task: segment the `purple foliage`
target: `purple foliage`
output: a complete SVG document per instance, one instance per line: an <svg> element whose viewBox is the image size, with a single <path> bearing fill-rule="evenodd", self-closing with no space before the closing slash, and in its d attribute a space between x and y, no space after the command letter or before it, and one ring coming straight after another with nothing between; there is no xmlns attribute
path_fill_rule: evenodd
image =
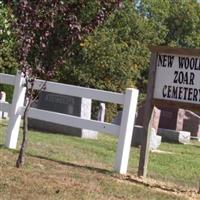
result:
<svg viewBox="0 0 200 200"><path fill-rule="evenodd" d="M32 81L38 76L48 80L53 77L58 69L62 65L64 58L72 53L72 48L74 44L81 40L90 33L98 26L102 24L113 11L121 7L122 3L122 0L101 0L101 7L94 17L90 21L85 24L79 18L80 9L84 6L85 2L80 0L75 3L66 3L60 0L35 0L37 1L20 0L17 4L15 9L16 23L14 24L19 45L18 51L20 68L26 77L30 77Z"/></svg>

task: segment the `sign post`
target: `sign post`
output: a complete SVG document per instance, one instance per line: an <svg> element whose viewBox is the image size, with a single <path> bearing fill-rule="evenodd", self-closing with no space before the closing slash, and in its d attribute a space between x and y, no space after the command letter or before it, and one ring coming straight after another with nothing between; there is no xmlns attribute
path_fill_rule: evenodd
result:
<svg viewBox="0 0 200 200"><path fill-rule="evenodd" d="M138 176L141 176L146 177L147 171L148 162L149 154L150 135L151 133L151 120L153 109L153 96L154 82L156 69L155 66L156 63L155 62L157 57L157 53L152 53L151 56L150 66L149 73L149 79L147 89L147 96L145 104L145 111L144 109L145 114L143 120L143 130L142 141L141 145L140 156L138 172Z"/></svg>
<svg viewBox="0 0 200 200"><path fill-rule="evenodd" d="M185 108L192 110L200 110L200 49L186 49L182 48L160 47L151 47L151 58L147 91L147 97L145 105L145 112L143 121L143 125L144 131L142 144L141 146L140 159L138 171L138 175L141 176L146 177L147 171L149 152L149 144L151 128L151 124L150 121L153 109L154 106L165 105L169 107Z"/></svg>

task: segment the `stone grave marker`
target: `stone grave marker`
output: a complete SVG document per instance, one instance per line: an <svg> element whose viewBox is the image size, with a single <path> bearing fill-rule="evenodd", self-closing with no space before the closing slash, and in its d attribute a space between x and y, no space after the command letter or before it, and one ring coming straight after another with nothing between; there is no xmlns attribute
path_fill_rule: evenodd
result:
<svg viewBox="0 0 200 200"><path fill-rule="evenodd" d="M6 93L3 91L1 91L0 94L0 102L5 103L9 103L7 102L6 101ZM0 111L0 119L7 119L8 117L8 113L6 112Z"/></svg>
<svg viewBox="0 0 200 200"><path fill-rule="evenodd" d="M105 111L106 107L105 109L105 103L100 103L99 109L97 117L98 122L99 121L104 122L105 116Z"/></svg>
<svg viewBox="0 0 200 200"><path fill-rule="evenodd" d="M157 131L159 120L160 112L159 110L155 108L154 111L154 119L152 123L154 125L151 127L155 127L156 128L151 128L150 148L150 150L154 150L158 148L160 146L162 137L158 135L157 136ZM141 145L144 132L144 131L143 127L139 125L135 125L133 131L133 133L131 145L135 147L137 147ZM121 124L122 112L123 111L119 111L117 115L112 121L113 125L114 124L120 125Z"/></svg>
<svg viewBox="0 0 200 200"><path fill-rule="evenodd" d="M39 97L39 101L32 106L39 109L46 110L76 116L86 119L90 119L91 117L91 106L92 102L91 99L82 98L69 96L67 95L63 95L42 91ZM86 138L96 139L97 137L97 132L89 130L76 128L68 126L55 124L50 122L33 119L29 118L29 127L32 128L43 131L53 132L57 133L61 133L79 137Z"/></svg>

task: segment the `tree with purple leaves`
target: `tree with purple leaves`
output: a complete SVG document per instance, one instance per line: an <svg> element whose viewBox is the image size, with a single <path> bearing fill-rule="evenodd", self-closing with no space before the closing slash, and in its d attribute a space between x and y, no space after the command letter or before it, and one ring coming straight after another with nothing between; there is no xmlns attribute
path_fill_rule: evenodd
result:
<svg viewBox="0 0 200 200"><path fill-rule="evenodd" d="M20 73L22 73L25 79L26 95L27 102L25 112L24 111L23 136L22 143L18 158L16 163L16 167L21 167L25 160L25 152L28 140L28 112L31 104L37 96L34 92L34 85L35 79L39 77L47 80L52 79L63 65L64 58L73 53L73 46L82 40L89 34L95 30L95 28L104 23L110 14L122 6L122 0L104 0L98 1L97 11L90 16L85 18L81 17L80 14L86 3L86 1L80 0L74 1L48 0L27 1L29 0L21 0L13 2L10 1L10 6L13 6L13 10L16 20L13 25L16 31L16 37L18 41L18 59L20 67ZM45 89L45 85L42 85L41 90Z"/></svg>

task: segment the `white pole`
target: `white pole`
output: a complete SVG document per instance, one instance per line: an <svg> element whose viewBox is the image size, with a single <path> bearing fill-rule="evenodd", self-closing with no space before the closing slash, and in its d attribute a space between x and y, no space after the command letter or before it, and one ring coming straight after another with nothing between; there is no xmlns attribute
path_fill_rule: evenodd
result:
<svg viewBox="0 0 200 200"><path fill-rule="evenodd" d="M24 105L24 101L25 97L26 89L24 86L25 81L22 74L19 71L16 76L15 83L14 93L13 96L12 103L9 115L10 118L9 119L7 131L6 135L6 139L5 143L6 147L13 149L15 149L17 144L18 137L21 119L21 115L20 115L17 113L20 108Z"/></svg>
<svg viewBox="0 0 200 200"><path fill-rule="evenodd" d="M134 124L136 112L137 103L138 99L138 95L139 91L137 89L133 89L129 88L127 89L126 89L124 105L121 124L120 131L117 148L116 158L115 163L114 170L120 173L121 174L126 174L127 172L129 156L130 152L131 144L132 137Z"/></svg>

